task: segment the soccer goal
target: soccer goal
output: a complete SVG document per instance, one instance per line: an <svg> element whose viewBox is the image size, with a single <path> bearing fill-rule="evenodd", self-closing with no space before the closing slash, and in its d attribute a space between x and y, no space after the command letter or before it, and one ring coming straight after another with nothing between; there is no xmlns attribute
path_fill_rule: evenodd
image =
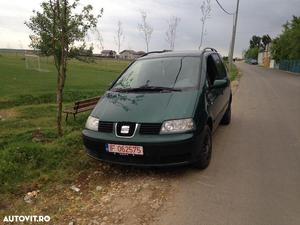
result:
<svg viewBox="0 0 300 225"><path fill-rule="evenodd" d="M26 54L24 55L25 59L25 63L26 69L30 70L34 70L41 71L41 67L40 58L38 55L30 54Z"/></svg>
<svg viewBox="0 0 300 225"><path fill-rule="evenodd" d="M41 72L48 72L50 71L44 68L48 68L47 63L48 65L48 59L45 57L40 57L39 55L31 54L26 54L25 52L24 56L25 60L25 66L27 70L35 70Z"/></svg>

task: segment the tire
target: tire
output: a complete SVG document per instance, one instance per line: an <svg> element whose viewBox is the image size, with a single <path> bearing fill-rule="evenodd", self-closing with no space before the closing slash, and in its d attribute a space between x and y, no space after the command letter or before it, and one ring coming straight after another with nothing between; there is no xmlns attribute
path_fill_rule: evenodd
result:
<svg viewBox="0 0 300 225"><path fill-rule="evenodd" d="M226 110L225 114L224 114L222 119L220 123L223 125L229 125L231 121L231 103L229 103L228 108Z"/></svg>
<svg viewBox="0 0 300 225"><path fill-rule="evenodd" d="M199 136L197 141L196 146L198 152L197 157L198 159L193 165L194 168L202 170L207 168L209 165L211 160L212 150L212 136L211 131L208 125L206 125L201 136Z"/></svg>

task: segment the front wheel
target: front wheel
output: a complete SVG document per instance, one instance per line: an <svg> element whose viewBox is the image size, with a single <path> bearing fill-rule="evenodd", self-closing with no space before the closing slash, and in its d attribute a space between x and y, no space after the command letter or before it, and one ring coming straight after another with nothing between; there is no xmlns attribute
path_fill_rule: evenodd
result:
<svg viewBox="0 0 300 225"><path fill-rule="evenodd" d="M203 133L198 139L196 145L198 153L197 156L198 160L192 165L196 168L202 170L207 168L209 164L211 159L212 149L212 136L210 128L206 125L204 128Z"/></svg>

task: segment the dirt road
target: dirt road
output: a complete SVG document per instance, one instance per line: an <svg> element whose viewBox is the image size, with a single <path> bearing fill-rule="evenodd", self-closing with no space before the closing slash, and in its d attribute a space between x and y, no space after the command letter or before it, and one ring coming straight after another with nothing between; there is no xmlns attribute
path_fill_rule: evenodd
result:
<svg viewBox="0 0 300 225"><path fill-rule="evenodd" d="M207 170L200 172L188 169L176 182L175 189L171 195L175 197L167 205L156 223L160 225L265 225L300 225L300 75L283 72L240 63L238 65L243 74L239 88L234 97L232 121L231 125L226 127L220 127L214 135L213 157L211 165Z"/></svg>

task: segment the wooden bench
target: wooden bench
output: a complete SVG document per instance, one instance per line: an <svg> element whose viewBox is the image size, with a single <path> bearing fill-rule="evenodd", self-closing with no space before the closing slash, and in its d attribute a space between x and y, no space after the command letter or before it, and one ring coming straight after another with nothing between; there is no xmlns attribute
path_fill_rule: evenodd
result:
<svg viewBox="0 0 300 225"><path fill-rule="evenodd" d="M69 114L73 114L74 121L76 118L76 114L87 111L91 110L95 107L101 96L96 96L98 97L95 97L78 101L75 102L73 107L72 108L68 108L62 111L65 113L66 113L66 121L68 120L68 116Z"/></svg>

